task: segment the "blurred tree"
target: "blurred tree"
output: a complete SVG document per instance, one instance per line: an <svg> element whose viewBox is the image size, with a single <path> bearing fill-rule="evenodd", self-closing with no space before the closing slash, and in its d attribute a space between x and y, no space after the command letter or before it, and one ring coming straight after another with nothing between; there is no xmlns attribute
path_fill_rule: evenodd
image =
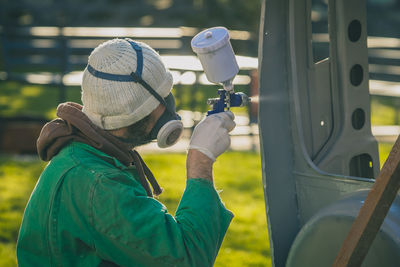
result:
<svg viewBox="0 0 400 267"><path fill-rule="evenodd" d="M186 24L192 26L202 25L202 27L208 27L220 24L232 29L245 30L257 33L259 24L261 5L261 0L241 1L243 0L193 0L194 6L198 11L198 15L186 18Z"/></svg>
<svg viewBox="0 0 400 267"><path fill-rule="evenodd" d="M218 25L223 25L234 30L247 30L257 34L259 21L261 0L244 1L240 0L128 0L71 0L67 1L55 0L44 0L40 1L30 0L0 0L0 24L35 26L39 25L44 26L142 26L167 27L188 26L202 28ZM47 16L42 16L45 9Z"/></svg>

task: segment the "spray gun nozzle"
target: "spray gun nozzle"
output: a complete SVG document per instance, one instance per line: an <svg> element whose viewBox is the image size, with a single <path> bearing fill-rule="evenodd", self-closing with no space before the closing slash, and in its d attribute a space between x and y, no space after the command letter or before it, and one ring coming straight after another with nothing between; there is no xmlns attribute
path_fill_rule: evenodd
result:
<svg viewBox="0 0 400 267"><path fill-rule="evenodd" d="M232 81L234 80L232 79L222 82L223 87L225 91L230 92L230 93L234 91L234 87Z"/></svg>
<svg viewBox="0 0 400 267"><path fill-rule="evenodd" d="M236 93L232 92L227 92L227 91L223 89L219 89L217 93L221 96L218 98L211 98L207 100L207 104L213 106L212 110L208 111L208 115L226 111L225 110L225 109L229 110L231 106L232 107L241 107L247 105L250 100L250 98L245 94L241 92Z"/></svg>

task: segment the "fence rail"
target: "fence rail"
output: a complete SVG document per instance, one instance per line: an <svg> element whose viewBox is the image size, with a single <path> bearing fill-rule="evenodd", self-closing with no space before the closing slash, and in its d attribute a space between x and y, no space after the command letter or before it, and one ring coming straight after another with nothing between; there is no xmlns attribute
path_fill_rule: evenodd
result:
<svg viewBox="0 0 400 267"><path fill-rule="evenodd" d="M65 101L65 94L66 86L79 86L82 78L82 71L86 66L88 57L93 48L106 40L128 37L140 41L146 42L159 52L167 66L172 72L175 85L210 85L203 72L201 64L192 51L190 45L190 40L200 29L188 27L164 28L120 27L8 27L2 26L0 30L2 44L4 67L0 72L0 80L15 80L29 83L58 86L60 93L60 102ZM237 55L240 72L234 80L235 85L249 86L252 80L249 71L257 69L257 58ZM249 32L231 30L230 35L233 44L242 47L255 41L254 35Z"/></svg>

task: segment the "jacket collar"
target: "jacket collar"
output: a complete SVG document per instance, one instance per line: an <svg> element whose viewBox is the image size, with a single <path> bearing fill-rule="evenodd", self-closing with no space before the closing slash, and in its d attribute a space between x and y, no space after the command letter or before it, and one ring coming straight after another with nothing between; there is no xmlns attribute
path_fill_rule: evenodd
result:
<svg viewBox="0 0 400 267"><path fill-rule="evenodd" d="M136 167L139 176L140 182L149 196L154 196L148 182L152 185L155 196L161 194L162 190L152 173L138 153L137 151L129 149L127 145L108 132L95 125L82 111L82 106L76 103L68 102L59 105L57 109L57 114L58 118L46 124L43 128L37 141L37 147L40 158L45 161L49 161L53 157L58 154L61 149L73 141L83 143L103 153L102 157L107 154L107 159L112 159L115 166L119 166L123 165L127 168L133 165Z"/></svg>

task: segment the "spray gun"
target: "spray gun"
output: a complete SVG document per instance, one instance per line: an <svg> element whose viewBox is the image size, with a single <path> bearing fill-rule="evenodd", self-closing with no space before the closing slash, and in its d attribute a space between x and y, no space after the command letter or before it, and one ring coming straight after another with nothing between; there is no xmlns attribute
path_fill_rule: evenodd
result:
<svg viewBox="0 0 400 267"><path fill-rule="evenodd" d="M233 79L237 75L239 68L231 45L229 39L229 33L227 29L223 27L215 27L213 28L207 29L199 33L192 39L191 44L193 50L198 56L202 65L208 80L213 83L222 84L223 88L218 90L219 97L208 99L207 104L212 105L212 110L208 111L207 115L210 115L228 110L232 107L238 107L245 106L250 100L248 96L242 92L234 93Z"/></svg>

